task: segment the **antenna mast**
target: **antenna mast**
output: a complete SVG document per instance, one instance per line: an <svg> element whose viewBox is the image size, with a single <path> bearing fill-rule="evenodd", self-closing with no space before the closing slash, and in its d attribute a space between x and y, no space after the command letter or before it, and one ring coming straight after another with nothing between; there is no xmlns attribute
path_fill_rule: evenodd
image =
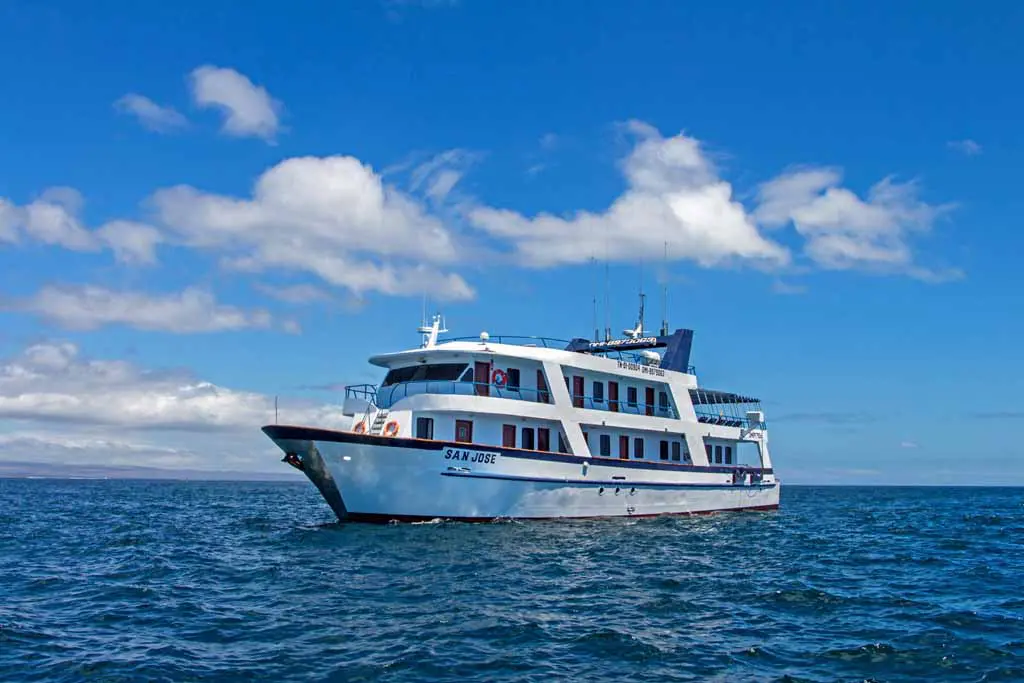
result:
<svg viewBox="0 0 1024 683"><path fill-rule="evenodd" d="M669 333L669 329L667 317L667 295L668 285L667 250L667 240L664 244L663 269L663 316L660 336L667 336Z"/></svg>
<svg viewBox="0 0 1024 683"><path fill-rule="evenodd" d="M594 340L598 341L600 337L598 325L598 314L597 291L597 276L596 259L593 255L591 258L593 275L594 275L592 296L593 316Z"/></svg>

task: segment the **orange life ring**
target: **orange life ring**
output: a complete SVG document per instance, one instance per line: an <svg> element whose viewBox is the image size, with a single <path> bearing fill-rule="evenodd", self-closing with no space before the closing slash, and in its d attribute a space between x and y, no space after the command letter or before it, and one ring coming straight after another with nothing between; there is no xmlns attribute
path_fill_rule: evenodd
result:
<svg viewBox="0 0 1024 683"><path fill-rule="evenodd" d="M499 369L495 369L492 374L492 381L494 385L500 388L505 386L507 382L507 373L503 370Z"/></svg>
<svg viewBox="0 0 1024 683"><path fill-rule="evenodd" d="M390 421L384 426L383 434L390 437L397 436L399 430L399 426L397 421Z"/></svg>
<svg viewBox="0 0 1024 683"><path fill-rule="evenodd" d="M355 433L360 434L365 433L367 425L364 419L357 424L353 430Z"/></svg>

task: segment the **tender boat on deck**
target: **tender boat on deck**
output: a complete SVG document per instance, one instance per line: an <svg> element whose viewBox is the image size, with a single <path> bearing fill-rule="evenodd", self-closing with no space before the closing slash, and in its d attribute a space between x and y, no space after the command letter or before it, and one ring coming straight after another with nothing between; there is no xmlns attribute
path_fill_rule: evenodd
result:
<svg viewBox="0 0 1024 683"><path fill-rule="evenodd" d="M702 388L689 361L693 332L687 328L644 337L642 322L620 339L559 341L545 338L474 337L439 340L442 326L440 316L419 329L424 338L419 348L371 357L370 363L388 370L381 385L347 386L343 412L352 426L342 431L306 426L267 425L262 429L285 453L284 460L306 473L341 521L400 521L642 517L735 510L768 510L778 508L780 485L773 471L764 416L756 398Z"/></svg>

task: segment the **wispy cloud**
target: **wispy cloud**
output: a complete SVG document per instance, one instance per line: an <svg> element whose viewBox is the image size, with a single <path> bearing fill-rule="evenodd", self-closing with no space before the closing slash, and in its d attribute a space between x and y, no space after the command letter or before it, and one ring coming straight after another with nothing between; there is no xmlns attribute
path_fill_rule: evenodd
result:
<svg viewBox="0 0 1024 683"><path fill-rule="evenodd" d="M123 325L144 330L162 331L182 334L270 328L274 321L266 310L246 310L218 303L212 293L198 288L188 288L178 293L155 295L134 291L118 291L91 285L79 286L47 286L28 299L6 303L7 310L17 310L32 313L64 328L78 330L90 330L109 325Z"/></svg>
<svg viewBox="0 0 1024 683"><path fill-rule="evenodd" d="M772 284L772 292L776 294L785 295L796 295L803 294L807 292L806 286L797 284L789 283L779 280L775 280Z"/></svg>
<svg viewBox="0 0 1024 683"><path fill-rule="evenodd" d="M968 156L975 156L981 154L983 150L982 145L971 139L963 139L961 140L951 141L946 144L949 148Z"/></svg>
<svg viewBox="0 0 1024 683"><path fill-rule="evenodd" d="M916 449L920 446L916 442L907 440L905 440L900 443L900 447L904 449Z"/></svg>
<svg viewBox="0 0 1024 683"><path fill-rule="evenodd" d="M134 93L129 93L118 99L114 104L116 110L134 116L142 126L152 131L164 133L184 128L188 123L186 117L172 107L159 105L145 96Z"/></svg>

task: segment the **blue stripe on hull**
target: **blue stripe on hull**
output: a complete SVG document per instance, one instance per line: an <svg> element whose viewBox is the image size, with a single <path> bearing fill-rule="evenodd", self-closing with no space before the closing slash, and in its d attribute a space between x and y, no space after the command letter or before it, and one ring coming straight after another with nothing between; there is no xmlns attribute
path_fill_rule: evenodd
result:
<svg viewBox="0 0 1024 683"><path fill-rule="evenodd" d="M625 488L697 489L757 490L772 488L777 485L773 483L747 484L713 483L644 482L640 481L610 480L584 480L500 474L501 473L480 473L447 471L439 473L443 476L482 479L504 480L531 483L546 483L572 485Z"/></svg>

